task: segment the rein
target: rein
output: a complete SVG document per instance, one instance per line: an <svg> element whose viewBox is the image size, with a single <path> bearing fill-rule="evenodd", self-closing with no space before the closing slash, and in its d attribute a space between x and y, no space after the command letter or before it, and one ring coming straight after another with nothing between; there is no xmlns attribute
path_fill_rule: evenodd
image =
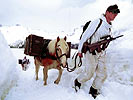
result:
<svg viewBox="0 0 133 100"><path fill-rule="evenodd" d="M75 53L73 56L72 58L74 58L74 55L76 54L75 58L74 62L75 60L75 64L73 68L72 69L68 67L68 63L67 62L67 67L66 67L68 72L73 72L76 68L76 62L77 64L76 60L78 56L78 52L77 54ZM80 56L80 60L78 64L78 67L81 67L82 65L82 60Z"/></svg>

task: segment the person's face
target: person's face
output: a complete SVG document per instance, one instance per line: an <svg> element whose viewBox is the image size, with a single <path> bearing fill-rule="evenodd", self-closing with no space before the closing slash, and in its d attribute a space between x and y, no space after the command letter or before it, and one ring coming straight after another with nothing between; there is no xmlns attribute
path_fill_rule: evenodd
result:
<svg viewBox="0 0 133 100"><path fill-rule="evenodd" d="M109 12L108 11L107 15L110 21L113 21L118 14L117 13Z"/></svg>
<svg viewBox="0 0 133 100"><path fill-rule="evenodd" d="M110 18L110 20L113 21L118 14L116 13L109 12L110 16L109 14Z"/></svg>

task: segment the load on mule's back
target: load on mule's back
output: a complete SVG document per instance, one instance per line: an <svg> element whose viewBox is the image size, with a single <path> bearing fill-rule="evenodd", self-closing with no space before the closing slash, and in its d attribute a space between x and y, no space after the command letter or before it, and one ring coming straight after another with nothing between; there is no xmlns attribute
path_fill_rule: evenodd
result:
<svg viewBox="0 0 133 100"><path fill-rule="evenodd" d="M47 84L48 70L53 68L59 70L59 74L57 78L54 82L54 83L58 84L60 80L62 74L63 68L65 68L67 65L67 59L70 55L70 51L68 43L66 41L67 38L65 37L60 39L58 36L57 39L53 40L51 40L46 44L44 44L48 46L43 47L42 42L39 48L41 48L40 51L41 49L41 53L38 54L40 55L38 55L34 53L30 53L31 54L30 55L34 56L35 70L36 76L36 80L38 80L38 74L40 66L43 66L43 75L44 85L46 85ZM26 47L25 50L26 54L30 54L29 53L29 52L26 51ZM30 51L35 51L36 53L36 50L35 50L36 48L33 50ZM44 50L45 52L42 51ZM35 41L34 39L33 41ZM37 43L39 43L38 41ZM43 54L44 53L46 54Z"/></svg>
<svg viewBox="0 0 133 100"><path fill-rule="evenodd" d="M25 47L24 54L31 56L43 56L41 55L45 52L46 54L47 51L45 47L47 47L48 43L52 40L48 39L44 39L43 37L31 34L31 36L30 34L27 38L26 36Z"/></svg>

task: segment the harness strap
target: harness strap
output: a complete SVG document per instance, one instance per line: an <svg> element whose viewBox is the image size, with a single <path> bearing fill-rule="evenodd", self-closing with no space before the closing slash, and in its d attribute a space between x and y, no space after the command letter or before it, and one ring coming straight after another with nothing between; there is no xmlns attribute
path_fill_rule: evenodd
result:
<svg viewBox="0 0 133 100"><path fill-rule="evenodd" d="M102 23L102 19L100 17L100 22L97 27L93 34L91 35L90 39L90 43L91 45L91 40L94 35L97 31L101 25ZM88 40L88 39L87 38L87 40Z"/></svg>

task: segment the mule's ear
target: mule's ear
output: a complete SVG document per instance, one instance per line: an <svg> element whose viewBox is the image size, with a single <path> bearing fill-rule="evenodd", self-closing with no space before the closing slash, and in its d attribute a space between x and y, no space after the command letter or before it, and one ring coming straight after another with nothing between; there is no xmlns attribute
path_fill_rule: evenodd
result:
<svg viewBox="0 0 133 100"><path fill-rule="evenodd" d="M57 42L61 41L60 40L59 35L57 38Z"/></svg>
<svg viewBox="0 0 133 100"><path fill-rule="evenodd" d="M65 42L67 39L66 35L64 38Z"/></svg>

